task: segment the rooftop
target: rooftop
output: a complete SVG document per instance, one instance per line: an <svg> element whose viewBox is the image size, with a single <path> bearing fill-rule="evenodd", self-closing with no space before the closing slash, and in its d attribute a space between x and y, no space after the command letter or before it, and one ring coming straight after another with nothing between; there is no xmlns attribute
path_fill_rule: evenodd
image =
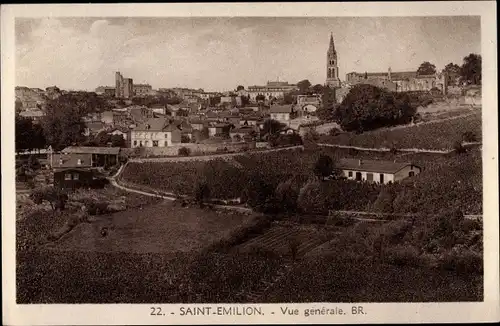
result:
<svg viewBox="0 0 500 326"><path fill-rule="evenodd" d="M74 146L70 146L68 147L67 147L61 151L62 153L81 154L99 154L118 155L120 151L120 147L94 147Z"/></svg>
<svg viewBox="0 0 500 326"><path fill-rule="evenodd" d="M275 105L270 108L270 113L292 113L292 105Z"/></svg>
<svg viewBox="0 0 500 326"><path fill-rule="evenodd" d="M88 168L92 167L92 154L80 153L73 153L69 154L53 154L51 163L53 169L62 168L70 168L74 167L83 168Z"/></svg>
<svg viewBox="0 0 500 326"><path fill-rule="evenodd" d="M341 169L351 170L358 171L375 172L382 173L388 173L392 174L397 172L407 166L412 165L411 163L403 162L386 161L378 160L370 160L348 159L342 159L337 163L337 167Z"/></svg>

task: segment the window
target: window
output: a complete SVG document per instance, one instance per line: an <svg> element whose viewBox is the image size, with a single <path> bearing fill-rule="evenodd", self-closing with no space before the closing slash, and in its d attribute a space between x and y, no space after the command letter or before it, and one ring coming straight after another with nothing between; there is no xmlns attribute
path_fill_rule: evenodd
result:
<svg viewBox="0 0 500 326"><path fill-rule="evenodd" d="M156 140L154 141L153 142L153 147L158 147L158 141Z"/></svg>
<svg viewBox="0 0 500 326"><path fill-rule="evenodd" d="M380 174L380 183L383 184L384 184L384 174Z"/></svg>
<svg viewBox="0 0 500 326"><path fill-rule="evenodd" d="M73 180L79 180L79 174L78 173L74 173L73 176Z"/></svg>
<svg viewBox="0 0 500 326"><path fill-rule="evenodd" d="M357 181L361 181L362 179L362 173L360 172L356 172L356 179Z"/></svg>
<svg viewBox="0 0 500 326"><path fill-rule="evenodd" d="M72 178L71 177L71 173L66 173L65 176L65 180L71 180Z"/></svg>
<svg viewBox="0 0 500 326"><path fill-rule="evenodd" d="M134 140L133 145L136 146L137 146L137 142L138 141Z"/></svg>
<svg viewBox="0 0 500 326"><path fill-rule="evenodd" d="M353 177L353 172L351 171L348 172L348 177L351 178Z"/></svg>
<svg viewBox="0 0 500 326"><path fill-rule="evenodd" d="M415 174L415 172L414 171L410 171L409 173L409 177L413 177Z"/></svg>
<svg viewBox="0 0 500 326"><path fill-rule="evenodd" d="M372 182L373 180L373 173L367 173L367 181L368 181Z"/></svg>
<svg viewBox="0 0 500 326"><path fill-rule="evenodd" d="M170 138L168 137L168 133L165 133L164 138L165 136L165 140L166 139Z"/></svg>

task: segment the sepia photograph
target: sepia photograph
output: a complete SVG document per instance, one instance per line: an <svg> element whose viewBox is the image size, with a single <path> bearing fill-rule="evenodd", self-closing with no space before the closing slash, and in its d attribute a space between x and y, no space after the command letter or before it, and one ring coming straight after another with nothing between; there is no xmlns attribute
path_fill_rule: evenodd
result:
<svg viewBox="0 0 500 326"><path fill-rule="evenodd" d="M183 304L175 315L264 315L262 308L251 304L374 303L480 303L485 301L484 200L484 140L497 134L484 134L483 121L488 108L483 98L482 19L480 15L358 16L212 16L140 17L116 15L14 17L13 76L15 95L12 118L15 170L11 171L15 189L15 284L15 304L165 304L146 308L153 315L165 315L167 304ZM300 315L346 315L345 308L328 305L328 309L307 309ZM294 310L283 306L270 314L295 315ZM348 308L351 315L364 315L363 308ZM219 304L216 310L194 304Z"/></svg>

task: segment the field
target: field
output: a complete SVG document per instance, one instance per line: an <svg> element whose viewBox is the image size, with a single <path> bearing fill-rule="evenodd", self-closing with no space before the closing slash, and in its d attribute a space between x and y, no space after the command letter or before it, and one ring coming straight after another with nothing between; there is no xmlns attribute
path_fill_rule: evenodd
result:
<svg viewBox="0 0 500 326"><path fill-rule="evenodd" d="M320 142L333 144L373 148L389 148L394 147L398 148L421 149L436 149L441 150L452 149L455 143L462 140L463 133L471 131L480 142L482 133L481 122L481 113L479 112L468 117L440 121L433 123L411 126L403 128L385 129L366 132L361 134L343 133L336 136L322 136Z"/></svg>
<svg viewBox="0 0 500 326"><path fill-rule="evenodd" d="M204 210L190 207L185 209L170 202L165 201L158 204L146 206L142 208L132 209L108 215L101 216L91 223L81 224L57 242L47 245L46 249L104 252L161 253L200 251L207 246L221 239L226 238L237 229L245 226L253 220L252 216L233 212ZM104 238L100 232L104 227L109 231Z"/></svg>

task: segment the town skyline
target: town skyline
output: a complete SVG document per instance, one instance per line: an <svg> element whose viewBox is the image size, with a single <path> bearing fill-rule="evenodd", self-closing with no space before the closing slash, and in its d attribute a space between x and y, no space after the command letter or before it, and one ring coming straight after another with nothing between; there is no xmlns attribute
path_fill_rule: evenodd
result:
<svg viewBox="0 0 500 326"><path fill-rule="evenodd" d="M294 83L307 78L313 84L324 84L326 77L325 63L330 34L334 36L341 81L348 72L385 72L390 66L393 71L416 70L423 61L430 61L440 71L449 61L461 65L463 57L471 53L480 53L480 17L466 17L462 17L306 18L81 18L16 19L16 85L43 88L56 85L60 88L91 91L98 86L114 86L114 72L120 71L138 83L149 83L154 89L179 87L202 88L208 91L224 91L233 89L238 86L264 85L267 81L278 80Z"/></svg>

